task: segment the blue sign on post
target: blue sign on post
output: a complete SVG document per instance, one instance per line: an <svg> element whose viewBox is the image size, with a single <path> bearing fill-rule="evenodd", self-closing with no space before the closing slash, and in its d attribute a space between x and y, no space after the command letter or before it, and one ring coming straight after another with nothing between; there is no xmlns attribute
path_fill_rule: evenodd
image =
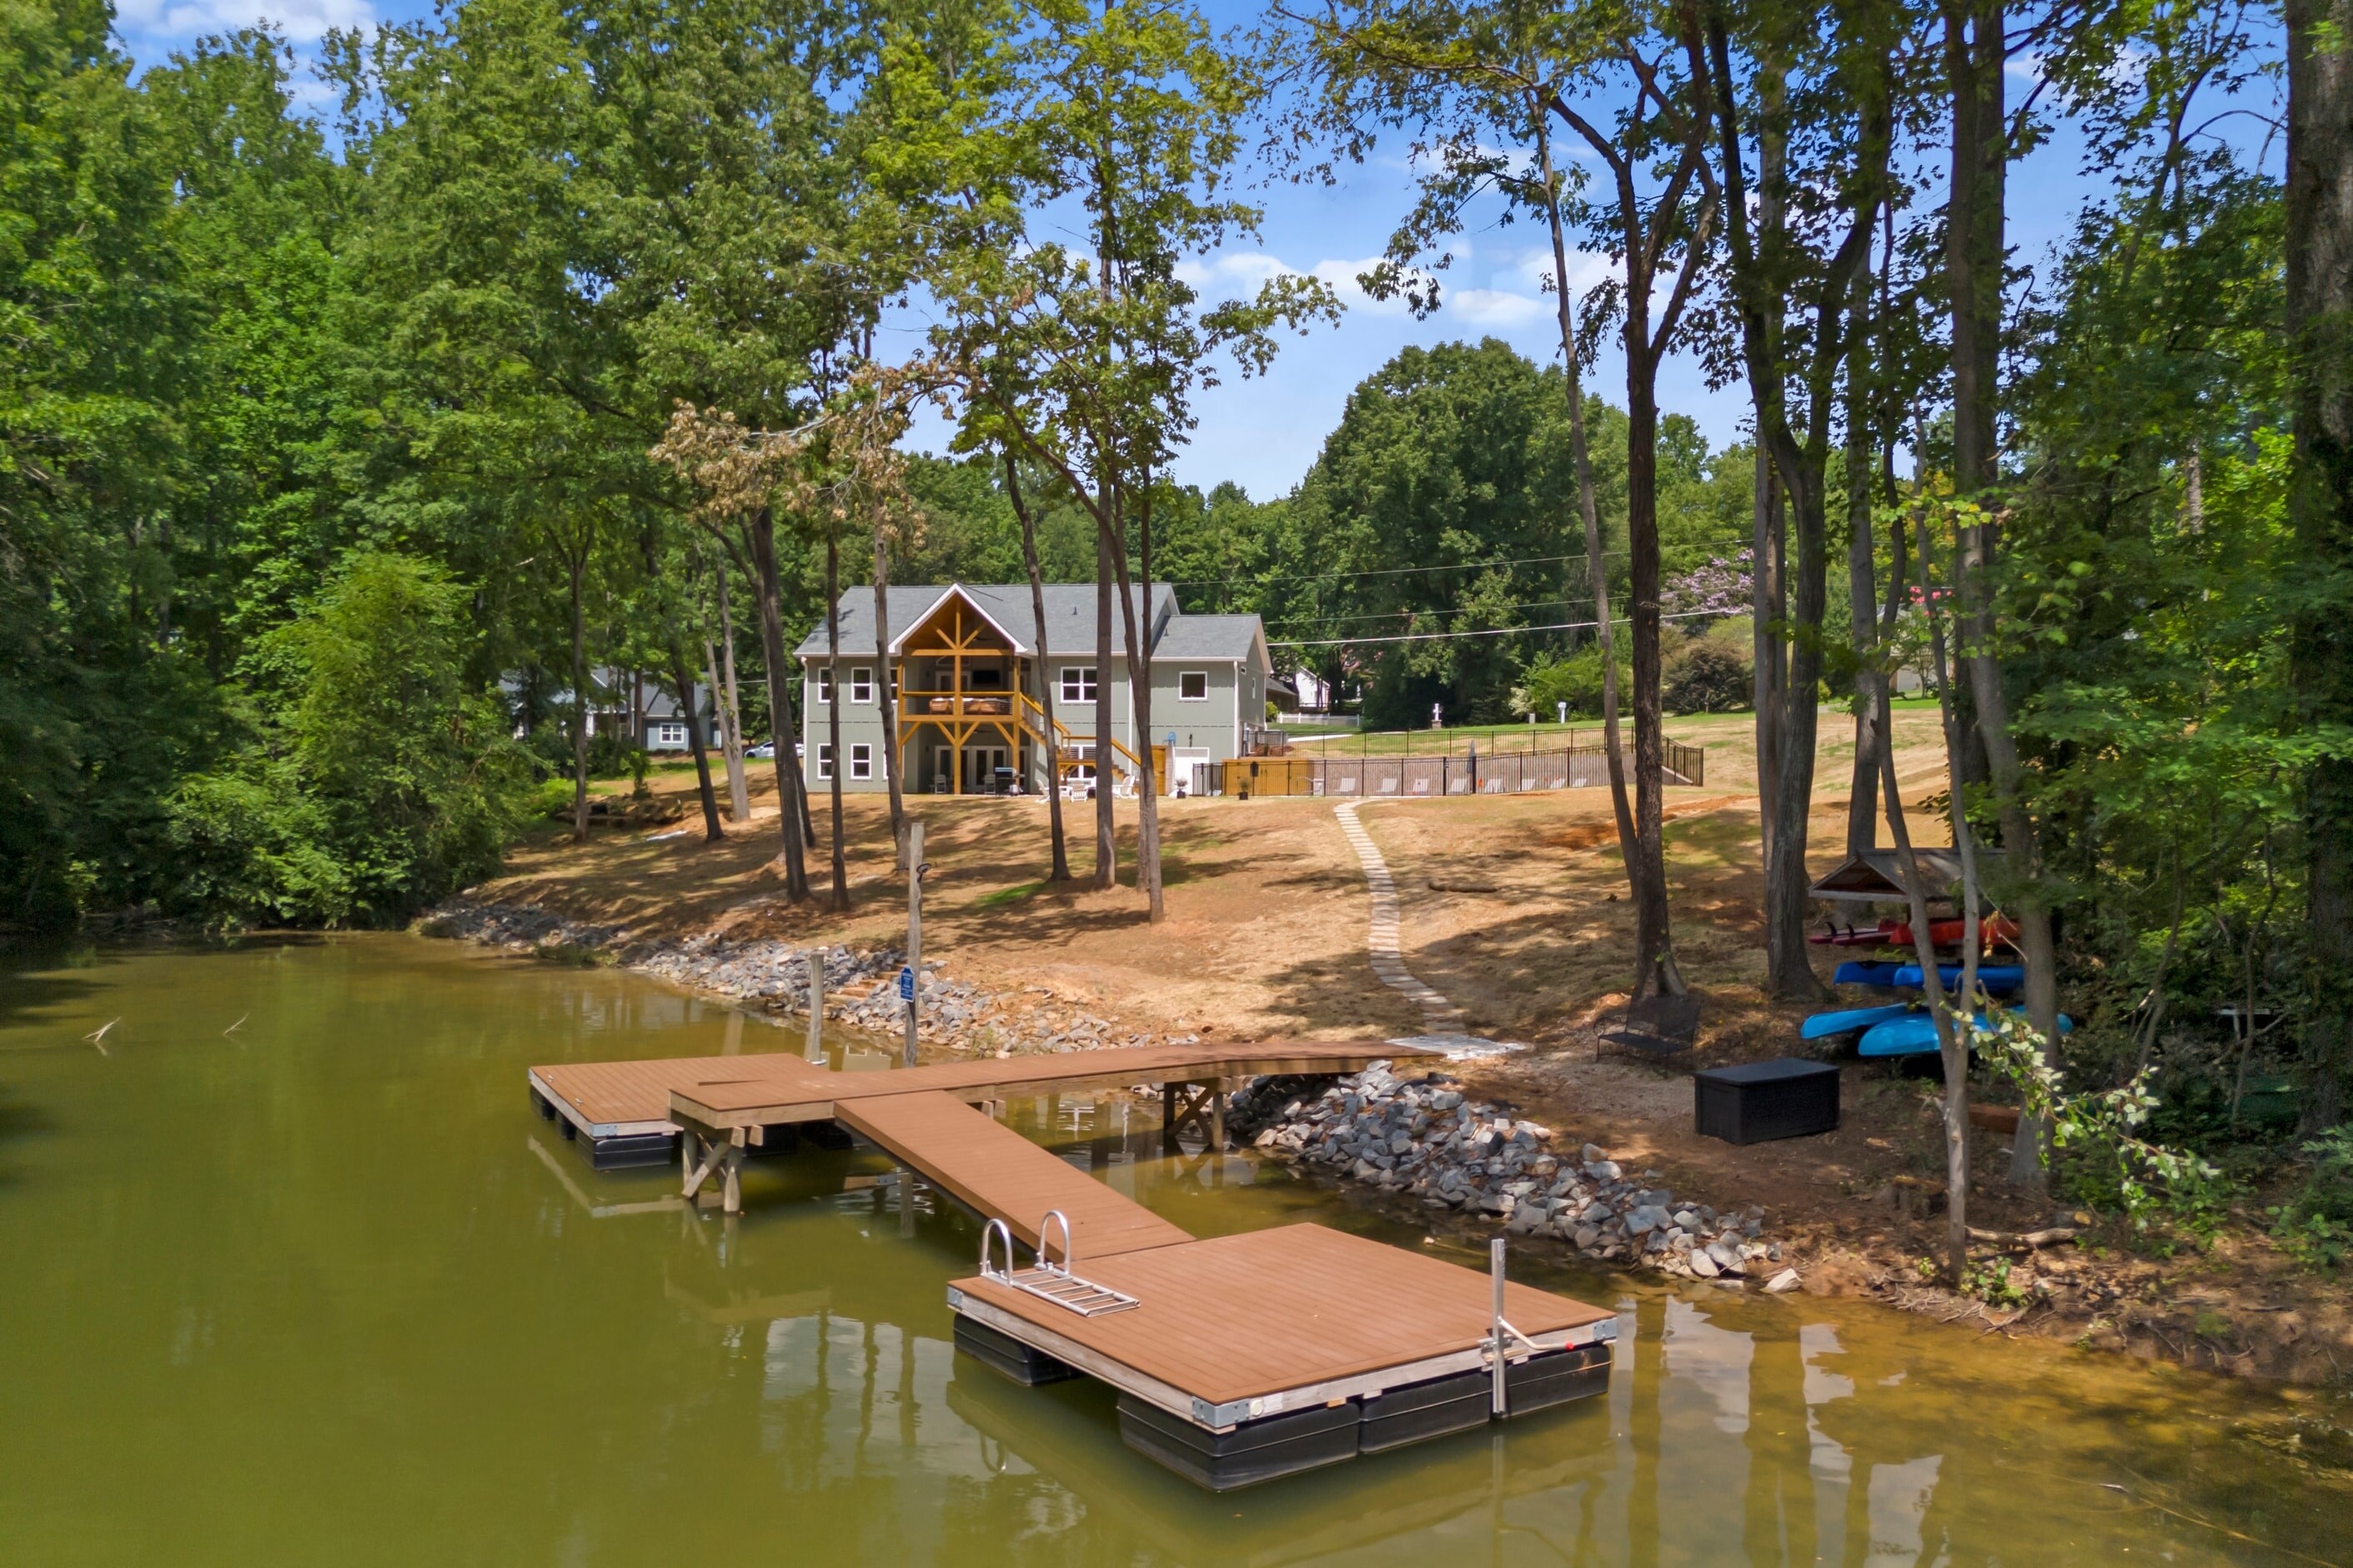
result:
<svg viewBox="0 0 2353 1568"><path fill-rule="evenodd" d="M913 972L911 967L902 966L898 977L898 992L902 1000L913 1002L915 994Z"/></svg>

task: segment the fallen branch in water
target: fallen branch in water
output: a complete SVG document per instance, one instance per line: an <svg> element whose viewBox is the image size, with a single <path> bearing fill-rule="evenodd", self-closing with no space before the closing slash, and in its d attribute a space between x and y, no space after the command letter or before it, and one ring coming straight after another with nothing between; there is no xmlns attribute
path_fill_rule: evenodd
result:
<svg viewBox="0 0 2353 1568"><path fill-rule="evenodd" d="M93 1045L102 1056L110 1055L103 1044L104 1036L121 1020L119 1016L83 1037L85 1041Z"/></svg>

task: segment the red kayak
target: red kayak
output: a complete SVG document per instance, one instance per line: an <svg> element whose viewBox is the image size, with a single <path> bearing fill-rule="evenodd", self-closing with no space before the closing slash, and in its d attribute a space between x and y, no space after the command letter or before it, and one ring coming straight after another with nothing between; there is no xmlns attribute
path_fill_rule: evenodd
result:
<svg viewBox="0 0 2353 1568"><path fill-rule="evenodd" d="M1913 931L1909 921L1884 921L1873 927L1837 929L1809 935L1810 944L1841 947L1913 947ZM1980 945L1989 951L2000 943L2014 941L2020 932L2015 921L1998 915L1980 922ZM1964 938L1966 922L1959 917L1930 921L1929 931L1931 945L1941 948L1958 945Z"/></svg>

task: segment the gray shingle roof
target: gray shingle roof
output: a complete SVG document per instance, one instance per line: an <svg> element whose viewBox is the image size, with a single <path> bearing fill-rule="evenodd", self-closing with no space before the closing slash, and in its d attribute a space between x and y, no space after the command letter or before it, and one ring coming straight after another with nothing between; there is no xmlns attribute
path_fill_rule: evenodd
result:
<svg viewBox="0 0 2353 1568"><path fill-rule="evenodd" d="M1193 658L1231 660L1248 659L1260 628L1260 618L1254 615L1219 614L1215 615L1179 615L1171 617L1153 655L1155 659Z"/></svg>
<svg viewBox="0 0 2353 1568"><path fill-rule="evenodd" d="M1175 608L1172 587L1163 583L1151 590L1155 618L1167 617L1155 657L1237 658L1248 657L1259 619L1252 616L1186 616ZM1095 650L1095 587L1091 584L1048 584L1044 585L1049 655L1088 655ZM1036 640L1036 618L1028 584L958 584L972 602L1029 653ZM839 600L840 650L843 658L876 655L871 586L845 590ZM886 590L890 637L898 639L938 604L949 585L892 585ZM819 620L796 649L797 658L824 658L828 646L826 626ZM1124 655L1124 617L1114 595L1113 630L1113 651Z"/></svg>

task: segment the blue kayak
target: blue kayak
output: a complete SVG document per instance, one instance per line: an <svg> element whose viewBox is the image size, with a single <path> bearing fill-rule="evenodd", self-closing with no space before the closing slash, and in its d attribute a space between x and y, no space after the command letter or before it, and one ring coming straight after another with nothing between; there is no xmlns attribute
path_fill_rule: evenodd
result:
<svg viewBox="0 0 2353 1568"><path fill-rule="evenodd" d="M1840 964L1833 974L1834 983L1915 990L1922 987L1922 968L1917 963L1901 963L1890 961L1851 961ZM1980 965L1978 981L1984 989L1994 994L2012 994L2023 985L2023 968L2019 965ZM1962 971L1959 964L1939 964L1940 982L1948 987L1959 982Z"/></svg>
<svg viewBox="0 0 2353 1568"><path fill-rule="evenodd" d="M1865 1031L1858 1045L1858 1054L1866 1057L1886 1057L1935 1053L1938 1047L1932 1014L1924 1009L1876 1025ZM2072 1019L2062 1014L2057 1021L2062 1034L2072 1031ZM1977 1015L1981 1023L1984 1014Z"/></svg>
<svg viewBox="0 0 2353 1568"><path fill-rule="evenodd" d="M1987 992L1999 994L2013 993L2022 987L2024 973L2021 965L1980 965L1977 973L1978 983ZM1898 987L1919 988L1922 984L1923 970L1916 963L1898 967L1891 984ZM1959 964L1939 964L1938 969L1941 984L1949 988L1960 981L1963 971Z"/></svg>
<svg viewBox="0 0 2353 1568"><path fill-rule="evenodd" d="M1809 1016L1801 1025L1800 1037L1806 1040L1818 1040L1869 1028L1875 1025L1904 1017L1914 1010L1911 1003L1901 1003L1886 1005L1825 1012Z"/></svg>

